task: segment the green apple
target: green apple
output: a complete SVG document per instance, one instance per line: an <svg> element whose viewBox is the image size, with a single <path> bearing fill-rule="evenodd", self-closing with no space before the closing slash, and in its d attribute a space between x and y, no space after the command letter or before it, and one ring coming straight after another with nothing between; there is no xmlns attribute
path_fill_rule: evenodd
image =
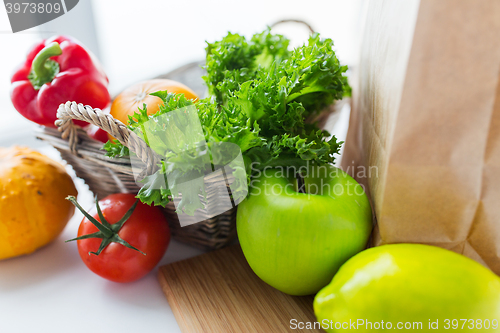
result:
<svg viewBox="0 0 500 333"><path fill-rule="evenodd" d="M372 229L372 215L369 201L361 186L345 172L332 166L311 166L303 171L305 193L299 193L294 175L289 175L287 169L278 169L266 170L254 179L250 185L249 197L239 204L237 215L237 232L243 252L251 268L262 280L280 291L293 295L305 295L314 294L329 283L341 265L351 257L365 248Z"/></svg>
<svg viewBox="0 0 500 333"><path fill-rule="evenodd" d="M369 249L355 256L343 265L330 284L317 294L314 303L314 309L318 320L328 332L337 332L342 324L351 329L366 332L378 332L384 329L401 329L406 324L405 330L424 332L447 332L451 331L488 332L500 332L500 278L477 262L456 253L433 246L414 244L395 244Z"/></svg>

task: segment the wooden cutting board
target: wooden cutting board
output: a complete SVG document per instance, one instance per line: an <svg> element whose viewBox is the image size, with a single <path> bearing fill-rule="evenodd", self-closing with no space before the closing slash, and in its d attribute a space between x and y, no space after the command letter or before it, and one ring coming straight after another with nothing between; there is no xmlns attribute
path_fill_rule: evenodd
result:
<svg viewBox="0 0 500 333"><path fill-rule="evenodd" d="M258 333L301 332L297 329L292 330L290 322L293 318L300 322L315 322L315 318L312 305L314 297L293 297L280 292L266 284L255 275L247 263L239 245L235 245L222 249L161 267L159 271L159 279L163 290L180 327L183 333L199 332L210 333L260 332ZM309 332L320 332L320 330L305 330Z"/></svg>

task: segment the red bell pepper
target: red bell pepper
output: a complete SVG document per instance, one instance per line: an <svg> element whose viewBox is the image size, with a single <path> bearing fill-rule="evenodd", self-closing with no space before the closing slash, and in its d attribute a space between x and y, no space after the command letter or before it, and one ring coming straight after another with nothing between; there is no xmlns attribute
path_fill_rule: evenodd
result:
<svg viewBox="0 0 500 333"><path fill-rule="evenodd" d="M41 125L55 127L56 115L59 105L68 101L74 101L97 108L105 108L110 102L110 96L107 89L108 79L95 57L74 39L62 36L57 36L46 40L34 46L27 56L26 60L13 75L11 81L11 99L16 110L26 118ZM79 125L84 126L89 125L84 122L74 121Z"/></svg>
<svg viewBox="0 0 500 333"><path fill-rule="evenodd" d="M103 143L107 143L109 139L108 134L107 132L98 127L94 125L91 125L86 128L86 131L87 135L95 140L99 141Z"/></svg>

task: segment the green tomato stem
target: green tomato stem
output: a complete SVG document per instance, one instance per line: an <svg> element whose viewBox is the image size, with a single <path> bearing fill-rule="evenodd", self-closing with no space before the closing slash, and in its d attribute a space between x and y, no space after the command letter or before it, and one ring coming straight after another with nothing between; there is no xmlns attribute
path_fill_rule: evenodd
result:
<svg viewBox="0 0 500 333"><path fill-rule="evenodd" d="M82 208L79 204L74 196L68 196L66 199L73 203L91 223L95 225L103 235L109 238L113 236L113 232L111 229L104 225L104 223L98 221Z"/></svg>
<svg viewBox="0 0 500 333"><path fill-rule="evenodd" d="M97 199L95 199L98 214L101 221L100 222L81 207L74 196L68 196L66 199L73 203L82 213L99 231L91 234L88 234L72 239L65 241L67 242L92 238L98 238L102 239L99 249L95 252L89 252L89 254L99 255L110 243L118 243L126 247L139 252L144 255L147 254L134 247L120 237L118 234L120 230L133 213L138 203L138 199L118 222L114 224L110 224L105 218L102 212Z"/></svg>

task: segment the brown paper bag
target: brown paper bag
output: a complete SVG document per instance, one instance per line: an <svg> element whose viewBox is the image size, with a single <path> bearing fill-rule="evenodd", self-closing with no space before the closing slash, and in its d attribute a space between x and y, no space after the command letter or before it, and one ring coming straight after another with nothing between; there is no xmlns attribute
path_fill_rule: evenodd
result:
<svg viewBox="0 0 500 333"><path fill-rule="evenodd" d="M373 239L375 245L406 242L431 244L453 250L476 260L500 275L500 0L386 0L378 0L369 2L358 68L353 85L353 110L342 163L342 167L366 186L372 200L377 222Z"/></svg>

